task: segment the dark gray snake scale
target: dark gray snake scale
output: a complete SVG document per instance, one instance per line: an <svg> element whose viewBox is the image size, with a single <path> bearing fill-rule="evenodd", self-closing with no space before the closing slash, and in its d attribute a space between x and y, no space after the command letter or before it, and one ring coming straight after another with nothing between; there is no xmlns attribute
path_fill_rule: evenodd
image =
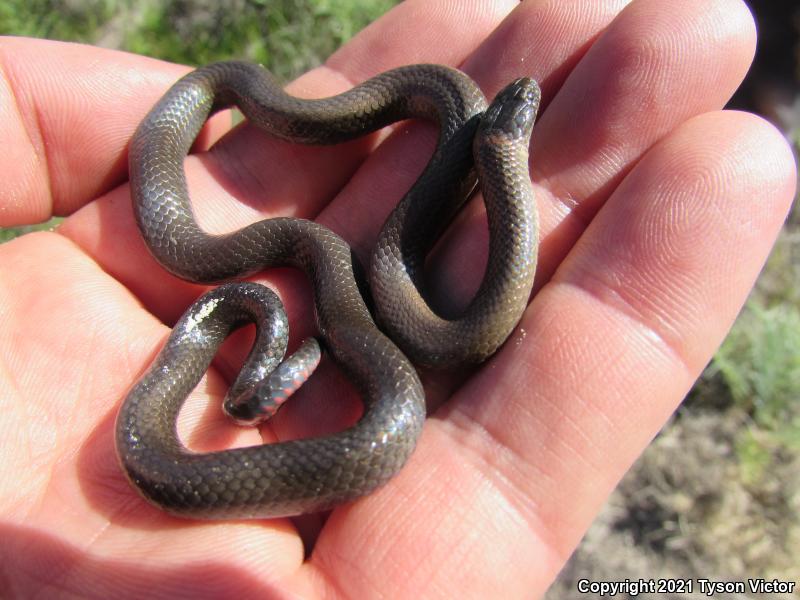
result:
<svg viewBox="0 0 800 600"><path fill-rule="evenodd" d="M278 298L266 287L252 283L226 283L205 294L182 316L154 364L132 388L122 406L116 424L117 455L128 478L147 500L175 515L197 518L277 517L324 510L370 492L397 473L413 451L426 417L423 388L411 362L430 367L477 363L487 358L505 341L521 317L532 287L538 243L538 224L528 168L528 144L539 100L539 88L531 79L519 79L503 90L489 107L476 84L462 72L439 65L411 65L382 73L338 96L308 101L288 96L261 66L229 61L200 68L179 80L146 116L132 139L129 156L130 179L136 220L151 254L171 273L193 282L214 283L240 278L269 267L292 266L303 270L311 280L319 333L325 348L361 392L364 416L351 428L326 436L202 454L190 452L178 439L175 423L181 405L203 375L222 341L236 327L255 322L257 340L225 401L225 410L241 422L256 422L275 410L268 396L293 378L318 351L315 342L304 343L294 365L271 377L286 348L288 326ZM375 314L374 320L357 286L351 249L342 238L319 224L295 217L263 220L226 235L209 235L199 228L192 213L183 167L184 158L209 115L235 103L251 123L281 139L306 144L334 144L361 136L403 119L424 118L439 124L438 147L425 170L385 223L367 270ZM480 289L460 318L445 321L429 308L421 291L423 262L434 241L475 187L477 174L485 200L490 230L489 261Z"/></svg>

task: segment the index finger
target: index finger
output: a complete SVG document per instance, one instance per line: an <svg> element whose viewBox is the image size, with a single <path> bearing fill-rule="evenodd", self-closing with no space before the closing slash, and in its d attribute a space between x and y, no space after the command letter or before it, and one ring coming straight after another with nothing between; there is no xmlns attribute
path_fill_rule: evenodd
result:
<svg viewBox="0 0 800 600"><path fill-rule="evenodd" d="M0 114L0 130L5 143L5 151L0 159L0 175L5 183L0 193L0 227L42 221L54 215L66 215L124 180L127 172L126 149L129 138L141 118L174 79L187 69L136 55L75 44L23 38L7 37L0 39L0 106L5 108Z"/></svg>

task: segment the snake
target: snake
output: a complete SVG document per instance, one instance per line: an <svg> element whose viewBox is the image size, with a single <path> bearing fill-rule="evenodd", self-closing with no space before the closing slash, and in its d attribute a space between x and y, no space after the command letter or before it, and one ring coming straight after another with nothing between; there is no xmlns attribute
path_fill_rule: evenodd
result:
<svg viewBox="0 0 800 600"><path fill-rule="evenodd" d="M288 94L264 67L240 60L202 66L179 79L147 114L132 137L129 148L129 178L135 219L149 252L168 272L191 282L219 285L199 298L180 318L152 365L131 388L121 406L115 425L116 454L125 476L146 500L174 516L199 519L271 518L324 511L370 493L396 475L411 456L427 415L423 388L415 366L444 367L479 364L493 354L511 334L527 305L535 276L538 242L538 219L528 165L528 146L541 95L532 78L515 79L488 104L478 85L465 72L431 63L403 66L381 73L339 94L323 99L301 99ZM322 224L296 217L267 218L226 234L209 234L198 225L191 206L183 162L209 115L235 105L251 124L277 138L299 144L322 145L342 143L406 119L422 119L438 125L438 140L430 162L384 223L367 268L360 266L347 242ZM237 422L255 424L270 416L319 360L320 344L362 395L363 414L353 426L328 435L204 453L190 451L180 440L175 425L181 407L210 365L219 346L234 329L254 323L256 339L222 406ZM479 289L462 314L446 319L430 306L423 273L427 254L478 184L483 194L489 229L489 257ZM238 280L270 267L294 267L305 272L311 283L319 342L312 338L285 360L289 328L279 299L266 286Z"/></svg>

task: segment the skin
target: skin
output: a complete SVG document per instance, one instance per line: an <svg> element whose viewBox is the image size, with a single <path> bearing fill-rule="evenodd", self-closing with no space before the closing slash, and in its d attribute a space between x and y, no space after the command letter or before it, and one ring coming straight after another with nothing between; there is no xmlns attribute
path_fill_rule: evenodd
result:
<svg viewBox="0 0 800 600"><path fill-rule="evenodd" d="M274 597L487 597L501 588L505 597L537 597L548 587L617 482L680 402L729 329L769 252L795 193L795 160L779 132L754 115L720 110L748 70L755 44L753 19L740 0L533 1L518 2L407 0L352 40L325 64L288 86L294 94L323 97L400 63L436 62L459 66L476 79L490 97L512 78L528 74L542 82L545 101L532 146L532 170L542 222L542 243L535 295L515 336L476 373L424 373L432 415L408 467L377 493L323 517L224 523L179 521L143 503L125 481L113 455L112 423L123 395L164 343L168 326L203 289L171 278L149 257L133 225L126 176L126 144L138 122L184 67L90 47L8 38L0 41L3 88L0 226L70 215L56 232L26 235L0 247L0 540L0 596L96 596L209 597L251 595ZM210 123L197 151L222 138L211 152L194 154L186 163L194 206L207 229L223 232L264 216L297 215L316 218L350 241L363 261L388 211L423 166L435 129L417 123L336 148L299 148L268 139L245 126L231 132L224 113ZM316 434L340 428L358 416L358 398L334 368L328 364L268 428L248 432L226 424L218 405L246 349L248 331L231 339L181 415L180 435L196 451ZM478 283L486 249L482 206L475 203L457 220L433 260L433 274L446 296L463 305ZM282 271L256 277L276 288L288 307L296 341L311 331L309 289L299 274Z"/></svg>

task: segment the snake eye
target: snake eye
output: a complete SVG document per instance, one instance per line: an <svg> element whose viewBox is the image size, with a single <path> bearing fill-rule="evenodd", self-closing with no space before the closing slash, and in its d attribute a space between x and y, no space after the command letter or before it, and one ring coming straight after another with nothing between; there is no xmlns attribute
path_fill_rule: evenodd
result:
<svg viewBox="0 0 800 600"><path fill-rule="evenodd" d="M537 83L529 78L521 78L514 81L499 92L487 110L481 122L481 129L485 132L490 131L497 132L516 138L524 136L530 133L538 108L540 96L540 91Z"/></svg>
<svg viewBox="0 0 800 600"><path fill-rule="evenodd" d="M536 108L529 103L521 105L514 118L515 125L520 131L524 131L534 120L536 115Z"/></svg>

